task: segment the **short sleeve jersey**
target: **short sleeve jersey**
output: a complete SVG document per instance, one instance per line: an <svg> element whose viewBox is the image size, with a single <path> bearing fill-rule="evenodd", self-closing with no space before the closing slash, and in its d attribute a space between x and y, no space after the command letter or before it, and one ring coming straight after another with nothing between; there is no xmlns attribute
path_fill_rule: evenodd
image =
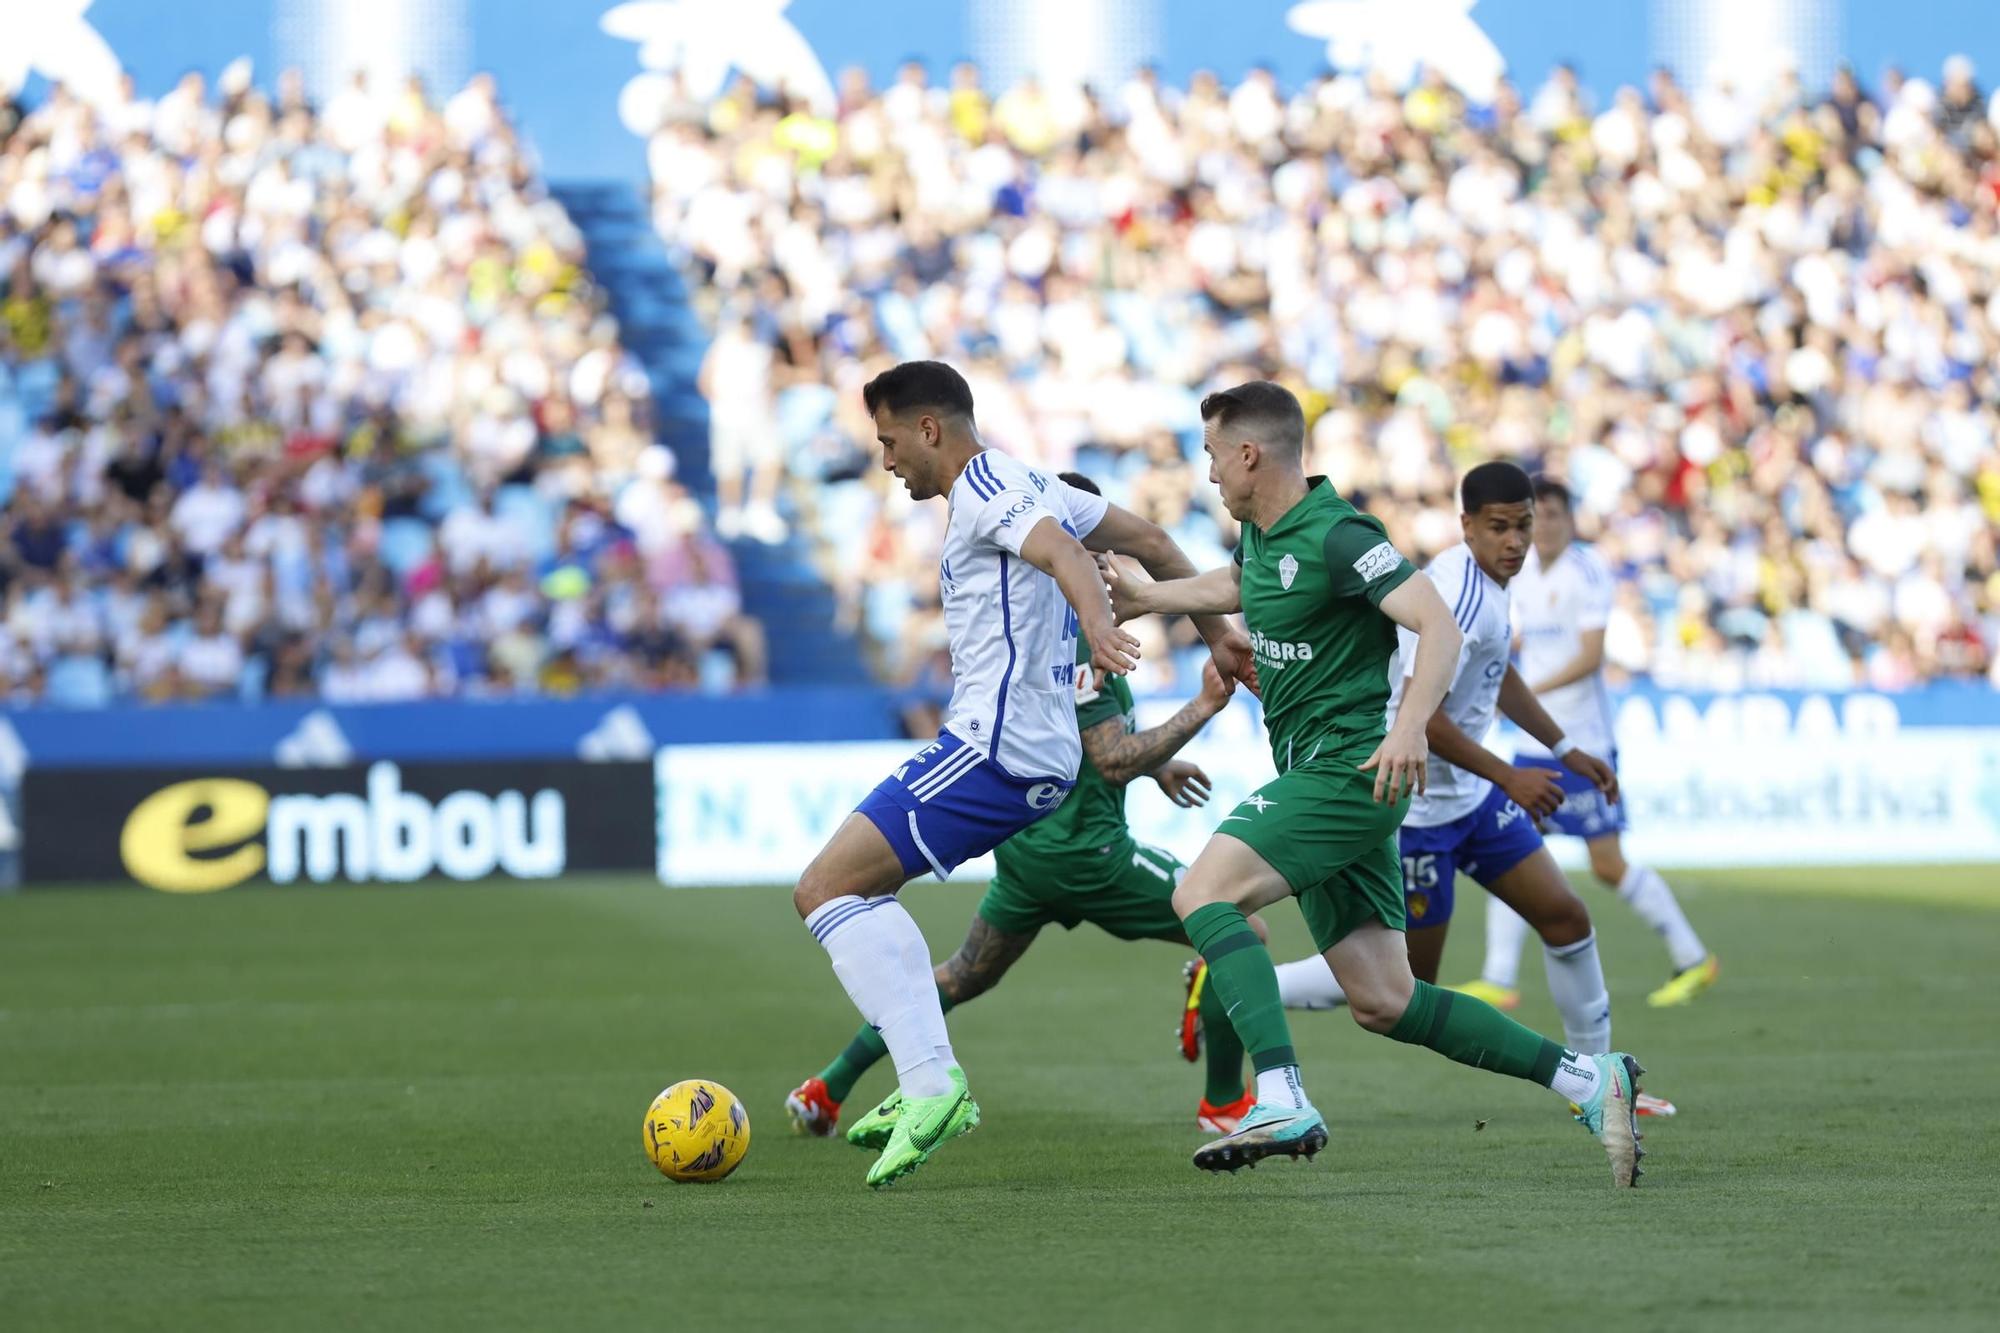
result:
<svg viewBox="0 0 2000 1333"><path fill-rule="evenodd" d="M1085 756L1081 763L1074 790L1053 812L1013 836L995 851L997 865L1003 876L1025 882L1053 879L1067 887L1086 886L1093 867L1123 868L1126 858L1118 854L1132 841L1126 819L1125 786L1108 782ZM1078 734L1107 722L1118 722L1126 735L1135 733L1134 697L1124 677L1098 677L1092 666L1089 644L1079 636L1076 651L1075 717Z"/></svg>
<svg viewBox="0 0 2000 1333"><path fill-rule="evenodd" d="M1274 762L1281 772L1308 761L1320 748L1382 737L1397 639L1395 625L1379 608L1383 598L1413 575L1414 568L1389 541L1381 524L1338 495L1324 477L1313 477L1306 496L1267 530L1245 523L1236 558L1241 567L1241 603L1251 637Z"/></svg>
<svg viewBox="0 0 2000 1333"><path fill-rule="evenodd" d="M1572 543L1546 567L1533 549L1511 587L1513 616L1521 637L1520 673L1529 684L1548 678L1577 657L1583 632L1607 627L1615 585L1607 563L1590 546ZM1601 671L1537 697L1570 741L1592 753L1607 757L1614 744L1610 703ZM1524 754L1547 755L1547 748L1525 735L1519 745Z"/></svg>
<svg viewBox="0 0 2000 1333"><path fill-rule="evenodd" d="M1441 705L1448 719L1476 743L1482 743L1496 720L1500 688L1508 665L1510 642L1508 591L1479 568L1469 549L1463 543L1441 553L1426 569L1464 636L1451 684ZM1424 792L1414 795L1405 823L1415 827L1435 827L1471 813L1489 794L1492 783L1430 754ZM1394 719L1414 658L1419 636L1399 629L1400 644L1389 716Z"/></svg>
<svg viewBox="0 0 2000 1333"><path fill-rule="evenodd" d="M974 456L949 492L950 513L940 567L940 585L955 682L944 726L1014 779L1074 778L1082 755L1073 709L1078 621L1053 579L1021 558L1022 543L1040 522L1051 518L1079 539L1093 531L1108 507L1101 498L1067 486L1060 478L990 449Z"/></svg>

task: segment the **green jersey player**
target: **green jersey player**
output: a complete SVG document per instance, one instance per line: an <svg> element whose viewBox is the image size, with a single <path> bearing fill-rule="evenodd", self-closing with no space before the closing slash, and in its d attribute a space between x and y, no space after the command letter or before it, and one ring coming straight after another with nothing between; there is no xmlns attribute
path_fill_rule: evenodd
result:
<svg viewBox="0 0 2000 1333"><path fill-rule="evenodd" d="M1442 598L1387 539L1384 528L1303 470L1304 418L1296 399L1280 385L1259 381L1209 395L1201 405L1213 481L1230 513L1244 524L1236 564L1191 578L1144 584L1106 567L1119 620L1153 612L1246 614L1277 775L1226 816L1175 892L1176 906L1257 1072L1255 1103L1236 1129L1197 1151L1196 1167L1228 1171L1275 1154L1309 1157L1328 1141L1324 1120L1306 1099L1270 955L1244 915L1292 895L1362 1027L1475 1066L1534 1081L1577 1105L1579 1120L1604 1142L1617 1186L1636 1184L1640 1152L1633 1111L1638 1065L1623 1053L1581 1054L1545 1039L1485 1003L1414 979L1407 954L1402 870L1396 835L1412 792L1423 790L1428 752L1424 728L1451 683L1463 637ZM1418 636L1396 723L1384 727L1399 625Z"/></svg>
<svg viewBox="0 0 2000 1333"><path fill-rule="evenodd" d="M1197 766L1172 758L1229 700L1236 684L1206 665L1201 692L1166 722L1142 732L1136 728L1133 694L1125 678L1094 673L1089 644L1077 638L1076 719L1084 754L1075 787L1057 809L996 848L996 872L959 951L934 969L940 1004L947 1011L993 988L1047 924L1071 928L1085 921L1123 940L1159 939L1185 948L1189 941L1171 898L1186 867L1170 852L1135 841L1126 821L1125 786L1141 775L1151 775L1175 804L1191 809L1207 802L1210 780ZM1244 1081L1243 1050L1213 988L1205 987L1191 999L1183 1024L1183 1052L1197 1059L1196 1031L1205 1033L1207 1085L1197 1111L1197 1125L1217 1134L1232 1130L1251 1104ZM841 1107L860 1077L886 1054L886 1045L873 1026L863 1025L843 1052L789 1095L785 1107L796 1132L822 1136L833 1133ZM895 1094L848 1129L848 1141L870 1150L882 1148L895 1122L901 1098ZM1096 495L1098 487L1079 474L1064 473L1063 482Z"/></svg>

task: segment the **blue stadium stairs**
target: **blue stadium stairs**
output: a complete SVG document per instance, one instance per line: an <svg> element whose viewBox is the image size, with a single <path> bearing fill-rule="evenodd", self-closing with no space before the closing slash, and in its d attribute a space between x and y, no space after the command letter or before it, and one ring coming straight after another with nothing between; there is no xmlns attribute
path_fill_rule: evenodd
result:
<svg viewBox="0 0 2000 1333"><path fill-rule="evenodd" d="M653 228L640 190L622 183L576 183L553 186L553 192L583 235L593 278L606 290L625 344L646 367L655 403L657 435L676 455L679 478L713 511L713 479L708 467L707 409L695 386L708 338L690 304L686 283ZM858 639L836 628L834 597L814 570L806 543L796 536L778 547L741 540L729 543L742 583L746 609L765 625L770 643L770 671L773 684L849 684L870 680Z"/></svg>

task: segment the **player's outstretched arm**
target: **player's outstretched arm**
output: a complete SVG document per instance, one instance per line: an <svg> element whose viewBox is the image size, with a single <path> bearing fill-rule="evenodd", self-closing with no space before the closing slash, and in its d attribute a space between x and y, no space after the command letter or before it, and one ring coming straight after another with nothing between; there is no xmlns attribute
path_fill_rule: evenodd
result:
<svg viewBox="0 0 2000 1333"><path fill-rule="evenodd" d="M1505 716L1546 747L1567 767L1590 780L1613 801L1617 799L1615 774L1610 765L1600 758L1566 744L1564 734L1519 673L1510 664L1502 680L1499 695L1500 710Z"/></svg>
<svg viewBox="0 0 2000 1333"><path fill-rule="evenodd" d="M1051 516L1039 519L1020 546L1021 558L1053 578L1078 617L1080 629L1092 649L1092 666L1105 675L1125 675L1139 660L1139 643L1132 635L1117 627L1103 577L1093 556Z"/></svg>
<svg viewBox="0 0 2000 1333"><path fill-rule="evenodd" d="M1379 610L1398 625L1415 633L1418 641L1397 717L1381 744L1359 769L1375 773L1374 797L1378 802L1395 803L1407 792L1423 792L1429 747L1426 736L1427 721L1436 713L1452 682L1464 636L1429 577L1407 577L1378 601Z"/></svg>
<svg viewBox="0 0 2000 1333"><path fill-rule="evenodd" d="M1240 610L1240 569L1233 565L1189 577L1160 582L1130 577L1120 570L1115 560L1100 558L1098 563L1107 584L1116 620L1121 623L1149 614L1224 615Z"/></svg>
<svg viewBox="0 0 2000 1333"><path fill-rule="evenodd" d="M1221 676L1212 662L1204 665L1202 691L1166 722L1136 733L1125 734L1122 719L1112 718L1089 727L1081 733L1084 752L1100 775L1112 784L1121 786L1142 775L1155 773L1199 732L1205 723L1226 706L1236 683ZM1207 776L1199 775L1205 788Z"/></svg>
<svg viewBox="0 0 2000 1333"><path fill-rule="evenodd" d="M1225 625L1225 633L1207 640L1214 664L1224 679L1239 682L1261 699L1253 649L1248 634L1231 615L1201 613L1203 608L1227 608L1232 611L1240 607L1240 567L1236 566L1162 584L1135 568L1125 556L1100 552L1096 557L1109 591L1114 611L1119 624L1145 614L1193 612L1197 626Z"/></svg>
<svg viewBox="0 0 2000 1333"><path fill-rule="evenodd" d="M1157 525L1114 504L1109 504L1099 522L1083 540L1086 548L1096 552L1120 554L1135 559L1155 582L1162 583L1194 578L1199 572L1169 534ZM1223 616L1200 611L1191 611L1194 623L1204 640L1213 645L1234 628L1234 624Z"/></svg>

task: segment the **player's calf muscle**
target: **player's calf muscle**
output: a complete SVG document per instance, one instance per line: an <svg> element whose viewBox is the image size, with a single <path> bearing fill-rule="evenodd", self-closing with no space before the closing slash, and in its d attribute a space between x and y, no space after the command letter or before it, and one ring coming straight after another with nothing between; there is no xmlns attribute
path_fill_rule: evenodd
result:
<svg viewBox="0 0 2000 1333"><path fill-rule="evenodd" d="M940 991L955 1004L964 1003L990 990L1025 952L1034 939L1033 935L1010 935L995 931L980 918L976 919L960 949L936 968L934 975Z"/></svg>
<svg viewBox="0 0 2000 1333"><path fill-rule="evenodd" d="M1594 840L1587 844L1590 865L1593 875L1614 890L1618 888L1629 870L1617 838L1605 840Z"/></svg>

